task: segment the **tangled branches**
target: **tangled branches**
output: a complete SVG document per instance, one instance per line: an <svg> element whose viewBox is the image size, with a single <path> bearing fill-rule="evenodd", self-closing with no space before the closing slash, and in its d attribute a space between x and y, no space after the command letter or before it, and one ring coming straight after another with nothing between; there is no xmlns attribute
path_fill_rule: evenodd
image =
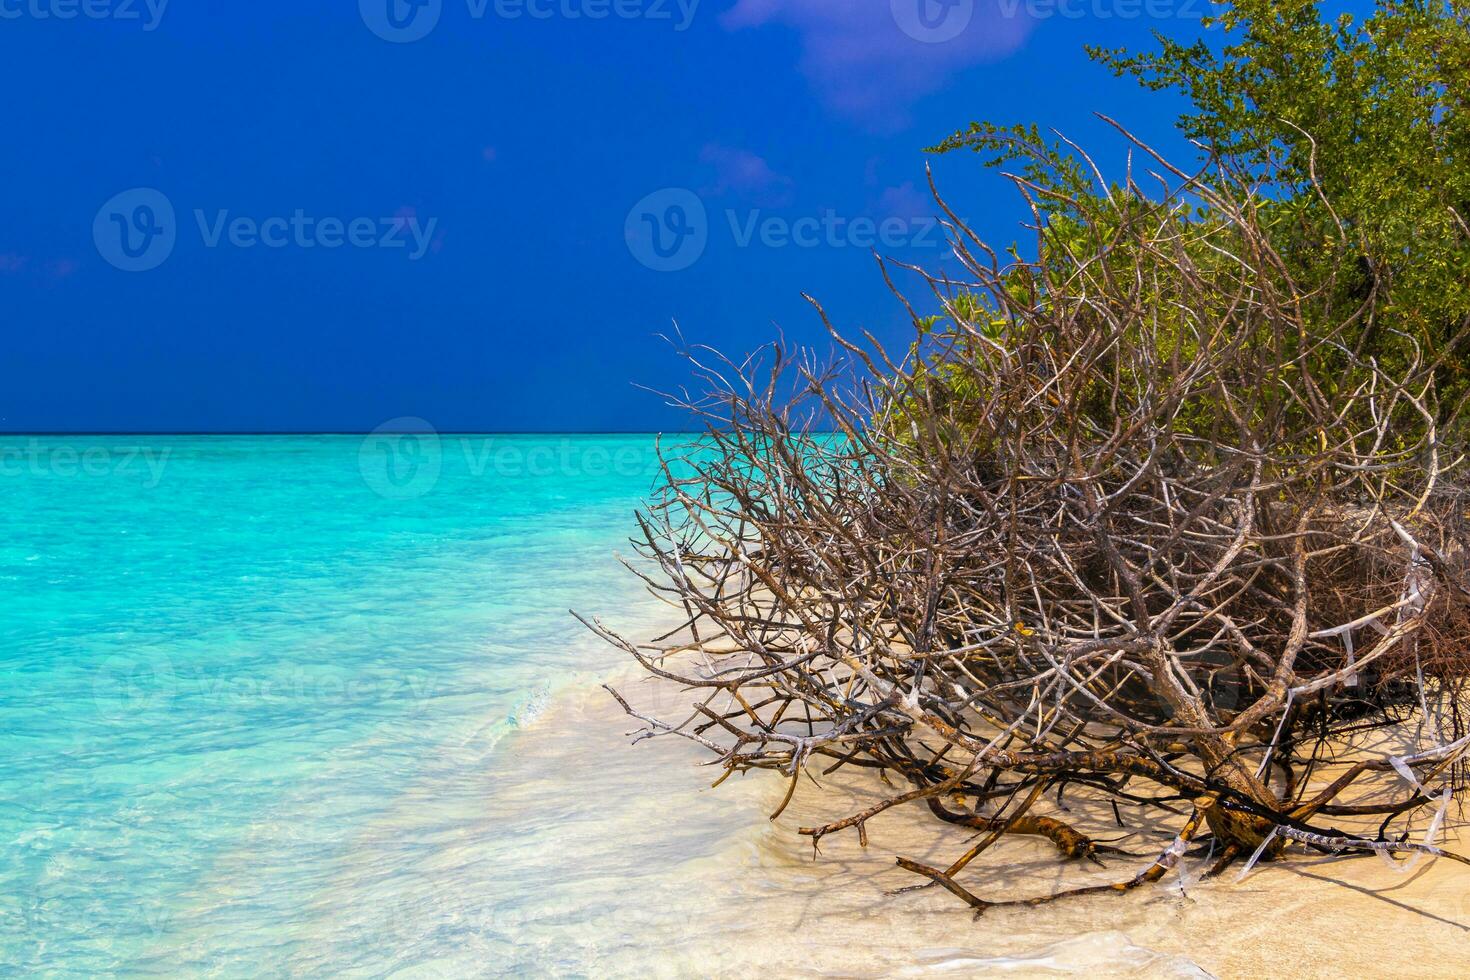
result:
<svg viewBox="0 0 1470 980"><path fill-rule="evenodd" d="M1216 874L1238 858L1277 859L1289 845L1333 853L1447 852L1399 837L1421 813L1440 823L1470 746L1460 711L1470 662L1464 494L1450 482L1460 459L1443 435L1456 412L1436 402L1432 367L1406 336L1390 370L1358 339L1375 330L1375 295L1339 309L1341 290L1298 288L1263 224L1261 203L1225 160L1186 175L1138 144L1163 173L1152 197L1134 182L1075 199L1014 176L1035 217L1037 259L1005 265L946 207L961 280L918 271L945 315L924 318L900 295L919 332L915 346L895 362L874 342L852 344L827 325L844 356L829 368L777 348L739 364L704 351L688 355L710 394L682 401L708 428L696 447L667 455L661 494L640 520L646 582L686 613L684 643L643 648L589 622L659 679L693 693L687 719L661 720L635 712L651 735L687 737L714 752L727 774L760 768L785 775L788 802L800 776L860 766L899 786L871 808L801 832L813 838L853 829L896 805L918 804L977 840L944 869L898 860L980 910L1002 903L973 895L957 875L1004 834L1042 835L1066 857L1094 859L1113 850L1035 807L1044 794L1070 785L1177 820L1172 843L1132 878L1080 892L1125 890L1159 878L1208 836ZM1368 752L1326 771L1321 760L1348 734L1414 719L1425 741L1407 756ZM1348 790L1374 771L1404 782L1390 800L1348 805ZM1324 821L1348 816L1384 818L1375 838Z"/></svg>

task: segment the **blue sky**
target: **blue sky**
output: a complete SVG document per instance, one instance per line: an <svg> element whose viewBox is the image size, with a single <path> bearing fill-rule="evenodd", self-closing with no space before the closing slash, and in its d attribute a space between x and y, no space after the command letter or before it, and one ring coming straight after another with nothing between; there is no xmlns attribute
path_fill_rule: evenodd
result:
<svg viewBox="0 0 1470 980"><path fill-rule="evenodd" d="M1151 29L1186 38L1200 31L1201 0L976 0L924 0L845 0L416 0L422 8L391 0L213 3L191 0L0 0L0 79L7 94L0 154L0 321L7 367L0 395L0 431L367 431L395 417L419 416L441 430L677 430L682 419L634 383L665 389L684 380L683 365L659 337L677 320L687 338L741 354L781 332L792 342L826 343L800 292L821 298L840 326L901 340L908 328L876 272L869 247L937 265L944 260L922 176L927 158L953 207L1001 246L1017 238L1022 213L1011 188L967 154L928 159L921 149L977 118L1038 122L1111 154L1119 144L1091 114L1101 109L1169 146L1178 102L1115 78L1085 57L1083 43L1148 47Z"/></svg>

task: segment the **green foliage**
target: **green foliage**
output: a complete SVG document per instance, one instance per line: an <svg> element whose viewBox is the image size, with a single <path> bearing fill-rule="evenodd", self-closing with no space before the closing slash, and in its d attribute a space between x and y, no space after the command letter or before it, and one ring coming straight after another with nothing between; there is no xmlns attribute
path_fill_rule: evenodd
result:
<svg viewBox="0 0 1470 980"><path fill-rule="evenodd" d="M1121 50L1088 49L1095 59L1155 90L1181 91L1193 106L1178 122L1183 133L1231 160L1241 174L1260 184L1266 223L1296 282L1337 293L1337 311L1366 303L1370 307L1357 340L1364 351L1389 360L1404 356L1401 334L1418 339L1432 357L1444 356L1440 390L1456 396L1470 387L1470 362L1450 346L1470 318L1470 7L1459 0L1382 0L1370 17L1324 19L1321 5L1305 0L1239 0L1205 23L1220 33L1216 44L1184 44L1158 34L1159 49L1138 55ZM1038 198L1048 224L1064 230L1077 210L1060 199L1101 193L1067 145L1043 142L1036 127L975 123L932 149L941 152L968 147L995 165L1019 165L1018 176L1059 196ZM1061 247L1060 235L1045 245Z"/></svg>
<svg viewBox="0 0 1470 980"><path fill-rule="evenodd" d="M1180 121L1185 135L1244 158L1272 180L1277 197L1291 203L1291 221L1282 223L1286 249L1305 271L1326 258L1317 243L1338 240L1338 219L1361 262L1360 293L1376 283L1387 292L1379 309L1384 325L1407 331L1438 349L1460 330L1470 308L1470 142L1470 6L1454 1L1386 0L1362 23L1345 14L1328 23L1318 4L1302 0L1242 0L1208 23L1223 29L1229 40L1218 55L1201 43L1185 46L1160 38L1160 51L1139 55L1093 49L1093 57L1155 89L1169 88L1185 92L1195 109ZM1462 385L1466 366L1462 359L1451 364L1452 373ZM1310 189L1314 176L1323 194Z"/></svg>
<svg viewBox="0 0 1470 980"><path fill-rule="evenodd" d="M960 149L969 149L985 156L988 167L1016 164L1016 174L1033 186L1064 198L1091 194L1094 188L1088 171L1061 140L1046 141L1035 124L1002 125L986 121L971 122L969 128L953 135L934 146L927 148L927 152L942 153ZM1047 211L1064 213L1069 209L1063 200L1049 197L1046 207Z"/></svg>

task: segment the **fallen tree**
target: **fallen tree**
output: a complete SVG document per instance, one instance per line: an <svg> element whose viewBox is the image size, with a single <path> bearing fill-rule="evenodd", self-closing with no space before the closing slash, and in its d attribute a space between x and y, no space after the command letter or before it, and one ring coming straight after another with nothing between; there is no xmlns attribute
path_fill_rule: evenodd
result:
<svg viewBox="0 0 1470 980"><path fill-rule="evenodd" d="M698 443L667 452L659 494L640 519L638 575L685 614L679 642L640 647L594 620L588 624L663 683L689 692L688 712L660 719L617 699L646 725L639 737L684 737L710 750L725 774L770 769L788 781L783 810L802 779L858 767L888 788L878 804L801 832L813 840L849 830L866 842L866 823L896 805L925 806L967 844L944 869L899 857L898 863L980 910L1008 903L967 890L960 872L1005 835L1040 835L1069 860L1125 853L1037 807L1070 786L1169 821L1172 840L1124 880L1020 900L1132 888L1161 878L1193 847L1212 852L1211 876L1240 860L1278 860L1292 848L1339 854L1428 854L1470 863L1434 843L1470 753L1463 712L1470 665L1470 579L1464 547L1468 500L1456 484L1458 407L1437 401L1434 360L1409 336L1398 336L1393 359L1364 347L1386 278L1346 307L1331 274L1309 289L1296 282L1265 229L1272 207L1225 158L1186 174L1133 140L1151 170L1148 192L1129 176L1098 194L1058 200L1056 187L1012 176L1034 215L1035 260L1004 262L945 206L959 276L923 272L924 302L898 296L917 328L913 347L895 359L870 338L855 344L827 325L842 354L829 365L776 346L738 364L702 348L688 354L705 394L678 399L706 428ZM1339 753L1346 737L1414 719L1423 738L1415 751ZM1393 798L1345 803L1372 772L1401 781ZM1382 819L1376 836L1335 826L1346 817ZM1352 256L1352 228L1340 227L1340 255Z"/></svg>

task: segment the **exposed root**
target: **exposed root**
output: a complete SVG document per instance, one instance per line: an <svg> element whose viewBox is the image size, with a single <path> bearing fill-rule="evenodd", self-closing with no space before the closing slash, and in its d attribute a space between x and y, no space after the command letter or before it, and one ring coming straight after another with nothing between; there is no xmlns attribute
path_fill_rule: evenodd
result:
<svg viewBox="0 0 1470 980"><path fill-rule="evenodd" d="M901 857L897 859L898 866L931 879L970 905L979 914L988 909L1012 906L1037 906L1066 898L1108 893L1125 893L1146 884L1156 882L1175 867L1197 831L1201 821L1202 811L1197 810L1190 817L1175 839L1153 863L1130 879L1109 884L1074 888L1047 895L1024 899L993 901L980 899L954 881L950 874Z"/></svg>
<svg viewBox="0 0 1470 980"><path fill-rule="evenodd" d="M1135 856L1124 850L1092 839L1054 817L1026 814L1009 819L1002 817L988 817L956 813L946 809L935 797L927 800L930 810L944 821L980 830L1044 837L1052 842L1064 857L1070 859L1086 859L1102 866L1098 854Z"/></svg>

